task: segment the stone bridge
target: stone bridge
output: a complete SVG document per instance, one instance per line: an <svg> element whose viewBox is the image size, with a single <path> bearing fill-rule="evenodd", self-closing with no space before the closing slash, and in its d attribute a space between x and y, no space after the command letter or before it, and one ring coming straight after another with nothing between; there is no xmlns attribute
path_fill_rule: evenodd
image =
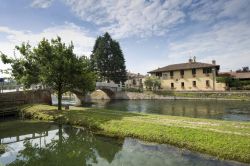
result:
<svg viewBox="0 0 250 166"><path fill-rule="evenodd" d="M30 90L26 91L16 91L4 93L0 93L0 107L1 105L2 104L8 102L18 103L20 101L25 104L34 103L42 103L51 104L52 102L51 95L51 91L45 90ZM118 84L102 82L96 82L96 90L101 90L107 94L110 99L114 99L116 94L122 90L121 86ZM89 101L91 100L90 95L91 94L84 95L81 91L75 90L74 90L70 92L74 93L77 101L76 100L77 105L81 105L84 102Z"/></svg>
<svg viewBox="0 0 250 166"><path fill-rule="evenodd" d="M110 98L113 98L115 94L116 93L121 91L122 89L120 85L118 84L112 83L100 82L96 82L96 90L101 90L105 92Z"/></svg>
<svg viewBox="0 0 250 166"><path fill-rule="evenodd" d="M100 82L96 82L96 86L95 90L101 90L107 94L110 99L114 99L117 93L122 91L122 89L120 85L118 84L112 83ZM92 101L91 100L90 94L85 95L81 92L77 90L73 90L75 91L70 91L75 94L76 101L76 105L80 105L84 102L88 101Z"/></svg>

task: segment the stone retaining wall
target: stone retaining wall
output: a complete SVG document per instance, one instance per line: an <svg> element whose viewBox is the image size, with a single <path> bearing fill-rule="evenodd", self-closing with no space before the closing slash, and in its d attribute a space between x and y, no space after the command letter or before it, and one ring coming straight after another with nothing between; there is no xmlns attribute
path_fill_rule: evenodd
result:
<svg viewBox="0 0 250 166"><path fill-rule="evenodd" d="M134 100L138 100L157 99L166 99L170 100L181 99L194 99L201 100L199 99L206 100L204 99L213 100L250 100L250 93L236 92L221 92L223 93L218 92L196 93L197 92L189 93L182 93L162 94L157 94L150 92L139 93L133 92L117 92L113 98L112 99ZM108 98L97 96L99 95L91 95L91 99L106 99Z"/></svg>
<svg viewBox="0 0 250 166"><path fill-rule="evenodd" d="M0 102L11 102L16 103L14 102L20 103L20 101L21 101L26 104L38 103L51 104L52 102L51 96L51 92L46 90L38 90L32 91L34 90L30 90L28 91L11 92L5 93L0 93Z"/></svg>

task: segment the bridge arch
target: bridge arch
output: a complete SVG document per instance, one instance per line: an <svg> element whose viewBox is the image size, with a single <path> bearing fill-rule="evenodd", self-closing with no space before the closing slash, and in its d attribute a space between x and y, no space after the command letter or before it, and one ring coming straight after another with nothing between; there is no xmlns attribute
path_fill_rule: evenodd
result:
<svg viewBox="0 0 250 166"><path fill-rule="evenodd" d="M118 84L102 82L96 82L96 87L94 92L92 92L93 93L94 93L99 90L100 91L102 91L108 97L98 97L100 98L93 97L96 99L109 99L111 100L115 98L117 92L121 91L121 89ZM92 98L92 93L90 92L86 94L85 95L82 91L76 90L69 91L74 94L75 98L76 105L81 105L85 102L90 102Z"/></svg>
<svg viewBox="0 0 250 166"><path fill-rule="evenodd" d="M96 90L91 94L93 97L93 94L97 94L101 96L100 100L101 99L113 99L115 95L115 92L107 88L96 88ZM103 93L105 94L102 94ZM102 97L103 96L105 97Z"/></svg>
<svg viewBox="0 0 250 166"><path fill-rule="evenodd" d="M100 90L107 94L107 96L111 99L113 99L114 98L116 93L119 91L121 91L121 89L119 85L119 84L112 83L100 82L96 82L96 90Z"/></svg>

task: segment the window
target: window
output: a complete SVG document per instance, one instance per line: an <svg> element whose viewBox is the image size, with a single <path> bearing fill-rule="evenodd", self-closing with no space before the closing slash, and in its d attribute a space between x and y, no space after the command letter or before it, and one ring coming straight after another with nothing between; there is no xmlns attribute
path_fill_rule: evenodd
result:
<svg viewBox="0 0 250 166"><path fill-rule="evenodd" d="M180 70L181 79L182 78L184 77L184 70Z"/></svg>
<svg viewBox="0 0 250 166"><path fill-rule="evenodd" d="M134 78L132 81L133 86L134 85L136 85L136 80Z"/></svg>
<svg viewBox="0 0 250 166"><path fill-rule="evenodd" d="M212 68L203 68L203 73L206 74L212 73Z"/></svg>
<svg viewBox="0 0 250 166"><path fill-rule="evenodd" d="M174 83L171 83L171 88L174 89Z"/></svg>
<svg viewBox="0 0 250 166"><path fill-rule="evenodd" d="M139 85L141 89L143 86L143 84L142 79L139 79Z"/></svg>
<svg viewBox="0 0 250 166"><path fill-rule="evenodd" d="M158 77L162 77L162 73L156 73L157 78Z"/></svg>
<svg viewBox="0 0 250 166"><path fill-rule="evenodd" d="M206 80L206 87L210 87L210 81L208 80Z"/></svg>
<svg viewBox="0 0 250 166"><path fill-rule="evenodd" d="M192 69L192 75L196 75L196 69Z"/></svg>
<svg viewBox="0 0 250 166"><path fill-rule="evenodd" d="M173 70L172 72L171 70L170 73L171 78L173 78L174 74Z"/></svg>
<svg viewBox="0 0 250 166"><path fill-rule="evenodd" d="M181 82L181 88L184 88L184 82Z"/></svg>
<svg viewBox="0 0 250 166"><path fill-rule="evenodd" d="M163 75L162 73L163 79L167 79L168 78L168 74L167 73L163 73Z"/></svg>
<svg viewBox="0 0 250 166"><path fill-rule="evenodd" d="M206 74L207 73L207 69L206 71L207 68L203 68L203 73Z"/></svg>
<svg viewBox="0 0 250 166"><path fill-rule="evenodd" d="M196 81L193 81L193 87L196 87Z"/></svg>

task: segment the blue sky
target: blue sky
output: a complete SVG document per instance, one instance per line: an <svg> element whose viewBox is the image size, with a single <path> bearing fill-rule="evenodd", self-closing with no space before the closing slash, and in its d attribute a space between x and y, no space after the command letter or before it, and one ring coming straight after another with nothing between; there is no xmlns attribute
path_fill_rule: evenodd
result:
<svg viewBox="0 0 250 166"><path fill-rule="evenodd" d="M120 42L126 61L127 70L132 72L145 74L149 71L169 64L186 62L190 56L196 56L198 61L210 63L214 58L220 66L222 71L234 70L246 66L250 66L250 0L118 0L21 0L0 0L0 51L13 57L13 52L14 46L24 42L30 42L34 47L43 37L52 38L58 35L62 37L63 41L67 43L73 41L75 47L74 52L79 55L90 55L93 45L97 36L101 35L106 31L110 33L112 37ZM0 63L2 69L10 67Z"/></svg>

